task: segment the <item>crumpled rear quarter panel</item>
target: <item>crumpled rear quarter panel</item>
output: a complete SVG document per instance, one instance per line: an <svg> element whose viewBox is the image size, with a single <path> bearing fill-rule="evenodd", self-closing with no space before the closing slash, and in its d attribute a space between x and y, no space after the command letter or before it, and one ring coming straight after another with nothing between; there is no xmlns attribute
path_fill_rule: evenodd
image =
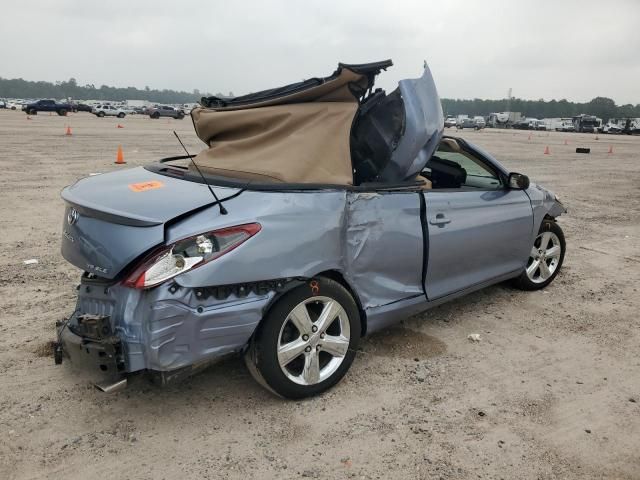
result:
<svg viewBox="0 0 640 480"><path fill-rule="evenodd" d="M232 295L222 301L210 296L203 299L196 298L196 290L180 288L172 292L169 282L150 290L136 290L116 284L107 288L82 285L79 292L76 310L70 321L74 325L76 316L85 313L110 316L112 327L123 343L127 371L132 372L147 369L159 371L169 371L209 359L213 359L241 350L247 342L263 315L275 292L262 294L250 293L243 297Z"/></svg>
<svg viewBox="0 0 640 480"><path fill-rule="evenodd" d="M269 192L247 191L225 204L229 214L221 217L217 207L212 207L189 217L169 227L167 231L167 243L204 232L234 225L257 222L262 227L260 232L236 249L216 260L177 277L176 282L185 287L196 287L233 284L298 276L309 277L323 271L342 268L343 262L343 248L342 233L344 225L346 191L338 189L306 192Z"/></svg>

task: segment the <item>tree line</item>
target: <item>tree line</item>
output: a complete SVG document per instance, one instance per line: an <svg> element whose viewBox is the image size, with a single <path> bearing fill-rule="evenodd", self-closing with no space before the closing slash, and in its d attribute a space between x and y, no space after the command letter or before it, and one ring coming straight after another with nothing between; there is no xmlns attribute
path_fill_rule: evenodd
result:
<svg viewBox="0 0 640 480"><path fill-rule="evenodd" d="M445 115L457 115L462 114L487 116L491 113L508 111L521 112L525 117L546 118L557 118L570 117L582 114L594 115L606 121L611 118L633 118L640 117L640 104L634 105L630 104L618 105L612 99L604 97L597 97L586 103L571 102L565 99L545 101L544 99L536 100L526 100L517 98L494 100L474 99L470 100L456 99L442 99L442 104Z"/></svg>
<svg viewBox="0 0 640 480"><path fill-rule="evenodd" d="M0 98L53 98L57 99L70 98L76 100L122 100L131 99L170 104L199 102L201 97L212 95L195 89L191 92L162 89L151 89L147 86L143 89L132 87L121 88L104 85L97 87L93 84L79 85L75 78L60 82L29 81L22 79L7 79L0 77ZM640 117L640 104L617 105L611 98L597 97L586 103L571 102L565 99L559 100L528 100L515 98L494 100L478 99L442 99L442 104L445 115L457 115L461 114L486 116L494 112L512 111L519 112L528 117L545 118L570 117L584 113L595 115L605 120L612 118ZM218 97L233 96L232 92L225 94L218 92L213 94Z"/></svg>
<svg viewBox="0 0 640 480"><path fill-rule="evenodd" d="M66 81L61 81L53 83L42 81L30 81L22 79L7 79L0 77L0 98L49 99L100 100L118 101L123 100L144 100L154 103L175 104L199 102L201 97L213 95L195 89L191 92L162 89L152 89L147 86L143 89L132 87L113 87L105 85L98 87L92 84L79 85L74 77ZM228 96L219 92L214 96Z"/></svg>

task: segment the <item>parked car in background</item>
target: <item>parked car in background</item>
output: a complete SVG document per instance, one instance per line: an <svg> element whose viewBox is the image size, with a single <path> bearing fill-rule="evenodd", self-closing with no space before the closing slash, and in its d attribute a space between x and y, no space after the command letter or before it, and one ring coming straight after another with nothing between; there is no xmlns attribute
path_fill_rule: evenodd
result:
<svg viewBox="0 0 640 480"><path fill-rule="evenodd" d="M0 109L6 109L7 107L7 101L5 100L0 99Z"/></svg>
<svg viewBox="0 0 640 480"><path fill-rule="evenodd" d="M132 115L136 114L136 111L134 107L132 107L125 105L123 105L119 107L121 111L128 115Z"/></svg>
<svg viewBox="0 0 640 480"><path fill-rule="evenodd" d="M615 123L609 122L603 128L603 133L614 134L618 134L623 132L623 128L619 126L619 125Z"/></svg>
<svg viewBox="0 0 640 480"><path fill-rule="evenodd" d="M47 99L43 99L26 105L22 108L26 113L30 115L35 115L39 112L54 112L61 116L63 116L72 111L72 105L68 103L58 103L54 100Z"/></svg>
<svg viewBox="0 0 640 480"><path fill-rule="evenodd" d="M447 116L444 122L444 126L445 128L456 127L457 121L456 117L452 116Z"/></svg>
<svg viewBox="0 0 640 480"><path fill-rule="evenodd" d="M98 117L113 116L120 118L124 118L127 114L120 108L115 106L109 105L97 105L92 108L91 112Z"/></svg>
<svg viewBox="0 0 640 480"><path fill-rule="evenodd" d="M420 78L403 80L391 94L373 88L376 75L392 65L390 60L362 65L341 64L331 76L229 99L210 97L191 113L196 134L208 146L187 166L178 162L188 157L169 157L154 164L85 178L61 191L65 203L61 251L65 259L82 271L76 305L68 319L57 324L56 363L65 357L104 378L98 387L110 392L126 386L128 375L147 372L163 384L231 354L244 354L248 369L260 384L286 398L301 398L318 394L332 387L346 374L356 355L361 337L480 288L508 280L523 290L539 290L550 284L561 269L565 251L564 234L555 219L566 211L554 193L530 182L527 176L508 170L489 154L461 138L444 137L441 103L428 67ZM293 103L291 97L304 98L305 104Z"/></svg>
<svg viewBox="0 0 640 480"><path fill-rule="evenodd" d="M23 110L24 103L21 101L16 100L12 100L7 103L6 107L7 109L16 110Z"/></svg>
<svg viewBox="0 0 640 480"><path fill-rule="evenodd" d="M482 129L486 127L486 122L483 116L476 116L475 115L474 120L479 129Z"/></svg>
<svg viewBox="0 0 640 480"><path fill-rule="evenodd" d="M92 112L92 106L79 102L72 104L73 110L75 112Z"/></svg>
<svg viewBox="0 0 640 480"><path fill-rule="evenodd" d="M456 127L459 130L467 128L476 129L474 130L479 130L480 128L484 128L484 125L480 127L474 118L463 118L457 120Z"/></svg>
<svg viewBox="0 0 640 480"><path fill-rule="evenodd" d="M177 119L183 119L185 115L184 111L175 107L167 105L159 105L161 106L154 107L149 110L149 116L153 119L157 119L161 117L169 117Z"/></svg>

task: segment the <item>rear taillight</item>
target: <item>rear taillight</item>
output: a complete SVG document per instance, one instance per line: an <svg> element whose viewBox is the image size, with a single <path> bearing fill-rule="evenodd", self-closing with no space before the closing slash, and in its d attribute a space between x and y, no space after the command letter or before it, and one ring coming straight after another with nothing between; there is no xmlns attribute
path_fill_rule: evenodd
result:
<svg viewBox="0 0 640 480"><path fill-rule="evenodd" d="M198 267L218 258L231 251L260 231L261 227L259 223L253 223L230 227L205 233L184 239L155 251L141 262L139 266L131 273L123 283L129 287L141 289L152 287L164 282L180 274Z"/></svg>

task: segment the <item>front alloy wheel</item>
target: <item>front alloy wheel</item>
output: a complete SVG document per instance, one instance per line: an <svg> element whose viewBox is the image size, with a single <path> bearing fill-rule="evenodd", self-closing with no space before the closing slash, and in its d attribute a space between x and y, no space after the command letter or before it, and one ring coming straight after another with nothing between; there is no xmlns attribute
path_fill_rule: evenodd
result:
<svg viewBox="0 0 640 480"><path fill-rule="evenodd" d="M330 279L319 277L285 294L268 313L251 343L245 358L250 371L259 382L281 396L289 398L301 398L315 395L333 386L345 375L355 356L355 351L360 335L360 316L355 302L347 290L340 284Z"/></svg>
<svg viewBox="0 0 640 480"><path fill-rule="evenodd" d="M534 283L543 283L550 278L558 268L562 249L558 236L554 233L550 231L545 231L537 236L530 254L526 269L527 277Z"/></svg>
<svg viewBox="0 0 640 480"><path fill-rule="evenodd" d="M562 266L566 245L563 232L559 225L554 221L548 220L544 220L540 228L539 233L535 239L524 271L515 281L516 286L524 290L534 290L543 288L553 281Z"/></svg>

